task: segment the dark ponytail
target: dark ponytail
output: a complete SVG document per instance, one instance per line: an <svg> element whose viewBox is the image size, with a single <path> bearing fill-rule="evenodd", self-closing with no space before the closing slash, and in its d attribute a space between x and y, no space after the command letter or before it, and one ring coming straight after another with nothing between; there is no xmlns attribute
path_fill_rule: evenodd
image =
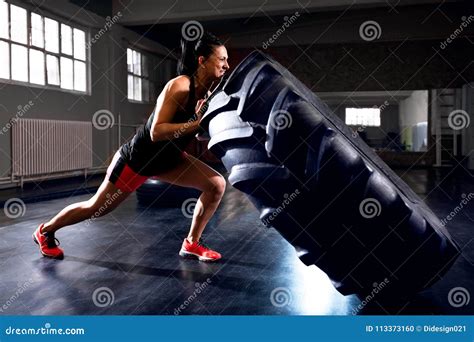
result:
<svg viewBox="0 0 474 342"><path fill-rule="evenodd" d="M215 47L218 47L224 45L221 40L211 33L205 32L202 37L198 40L190 40L183 38L181 40L181 57L179 61L178 60L177 73L179 75L185 75L192 76L196 72L198 64L198 57L203 56L206 58L210 56L213 52Z"/></svg>
<svg viewBox="0 0 474 342"><path fill-rule="evenodd" d="M197 66L196 64L197 62L195 55L195 51L196 41L190 41L183 38L181 40L181 57L179 61L177 67L177 75L189 75L189 76L193 74Z"/></svg>

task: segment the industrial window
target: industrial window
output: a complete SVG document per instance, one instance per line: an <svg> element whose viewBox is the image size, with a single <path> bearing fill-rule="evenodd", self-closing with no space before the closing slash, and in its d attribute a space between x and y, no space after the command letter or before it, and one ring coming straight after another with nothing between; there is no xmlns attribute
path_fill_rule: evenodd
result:
<svg viewBox="0 0 474 342"><path fill-rule="evenodd" d="M378 127L380 126L380 108L346 108L345 113L345 123L348 125L360 126L364 126L369 127L369 126Z"/></svg>
<svg viewBox="0 0 474 342"><path fill-rule="evenodd" d="M141 102L153 102L156 98L155 92L157 83L155 70L153 66L156 64L157 57L150 54L146 54L130 48L127 48L128 94L127 96L129 100Z"/></svg>
<svg viewBox="0 0 474 342"><path fill-rule="evenodd" d="M30 11L26 9L0 0L0 78L6 80L81 92L87 92L86 41L86 32L80 29L51 18Z"/></svg>

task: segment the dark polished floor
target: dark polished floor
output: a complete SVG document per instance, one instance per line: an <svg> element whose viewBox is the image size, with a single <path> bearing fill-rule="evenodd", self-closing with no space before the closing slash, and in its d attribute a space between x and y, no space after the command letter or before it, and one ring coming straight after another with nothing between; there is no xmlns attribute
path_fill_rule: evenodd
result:
<svg viewBox="0 0 474 342"><path fill-rule="evenodd" d="M162 314L216 314L341 315L364 314L474 314L474 299L459 307L449 303L448 294L454 288L464 288L468 295L474 295L474 203L470 203L454 217L448 228L461 249L463 254L445 276L431 288L408 301L394 300L388 304L372 300L360 310L361 301L354 296L344 297L334 289L326 275L315 267L306 267L297 258L294 250L274 229L267 229L259 222L257 212L243 195L229 186L221 206L205 232L206 242L224 254L220 263L210 264L180 259L177 254L190 223L180 209L146 207L137 203L135 196L131 196L114 212L89 224L82 223L61 230L57 235L66 254L65 260L56 261L41 257L30 236L39 223L49 218L66 205L89 198L87 194L43 201L27 201L25 215L14 220L0 215L0 315ZM473 176L462 168L458 170L423 170L397 171L428 204L440 218L445 217L460 203L463 194L474 192Z"/></svg>

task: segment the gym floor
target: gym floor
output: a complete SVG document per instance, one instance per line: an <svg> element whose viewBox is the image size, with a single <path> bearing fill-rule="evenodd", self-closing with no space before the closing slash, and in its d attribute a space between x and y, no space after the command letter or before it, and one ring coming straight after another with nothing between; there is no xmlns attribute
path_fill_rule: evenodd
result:
<svg viewBox="0 0 474 342"><path fill-rule="evenodd" d="M87 199L99 179L85 184L68 183L77 190L69 197L48 199L44 198L24 199L27 204L25 215L14 220L0 219L1 238L0 243L0 314L15 315L149 315L217 315L266 314L275 315L434 314L459 315L473 313L474 303L459 307L448 299L448 292L457 287L463 287L472 293L474 289L474 258L473 239L474 205L470 203L452 219L447 228L462 249L462 254L444 277L428 290L407 301L394 299L389 304L370 299L364 302L354 296L343 296L334 289L325 274L314 266L307 267L299 261L294 250L275 230L265 228L258 218L257 212L243 194L229 186L217 213L206 229L204 237L212 247L223 253L221 262L210 264L179 258L178 253L182 240L186 236L190 222L178 208L147 207L138 203L135 195L131 196L113 213L89 223L85 222L63 229L57 235L66 253L64 261L42 258L30 235L39 223L51 217L68 204ZM445 170L405 170L397 172L427 203L440 218L448 216L462 199L462 195L474 192L472 177L464 168ZM54 187L56 194L67 194L67 185ZM12 195L0 190L0 202Z"/></svg>

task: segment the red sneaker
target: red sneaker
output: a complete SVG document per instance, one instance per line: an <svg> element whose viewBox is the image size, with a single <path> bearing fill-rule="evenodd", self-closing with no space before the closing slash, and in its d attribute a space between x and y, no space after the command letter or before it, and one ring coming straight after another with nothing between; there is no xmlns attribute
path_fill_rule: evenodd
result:
<svg viewBox="0 0 474 342"><path fill-rule="evenodd" d="M44 225L45 224L41 224L35 231L33 234L33 239L35 243L39 245L40 251L43 256L56 259L62 259L64 256L63 250L58 247L59 241L53 236L47 236L40 232Z"/></svg>
<svg viewBox="0 0 474 342"><path fill-rule="evenodd" d="M191 244L187 239L184 239L179 255L186 258L196 258L201 261L211 262L219 260L221 258L221 254L208 248L201 240L199 242L195 242Z"/></svg>

